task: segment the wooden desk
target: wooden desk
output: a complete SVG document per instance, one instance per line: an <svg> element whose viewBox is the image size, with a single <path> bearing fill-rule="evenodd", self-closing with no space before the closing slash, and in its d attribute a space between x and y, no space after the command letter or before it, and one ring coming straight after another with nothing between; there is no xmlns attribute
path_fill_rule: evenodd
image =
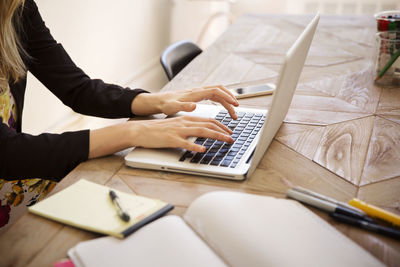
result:
<svg viewBox="0 0 400 267"><path fill-rule="evenodd" d="M173 214L182 214L190 203L201 194L215 190L232 190L283 198L289 186L299 185L343 201L356 197L399 214L400 196L400 88L382 89L373 85L372 60L375 29L375 20L371 17L348 17L322 16L290 110L284 123L253 176L246 180L239 182L163 172L134 169L123 166L123 153L90 161L80 165L73 171L55 188L54 193L82 178L130 192L161 199L176 205ZM285 52L312 18L304 16L252 16L240 17L220 39L197 58L172 81L163 90L176 90L210 84L253 84L275 81ZM54 261L65 256L68 249L81 241L93 238L99 235L76 229L27 213L0 237L0 257L2 266L51 266ZM315 212L385 263L392 266L400 265L400 242L392 239L332 221L323 212ZM241 106L262 107L271 102L271 96L241 100Z"/></svg>

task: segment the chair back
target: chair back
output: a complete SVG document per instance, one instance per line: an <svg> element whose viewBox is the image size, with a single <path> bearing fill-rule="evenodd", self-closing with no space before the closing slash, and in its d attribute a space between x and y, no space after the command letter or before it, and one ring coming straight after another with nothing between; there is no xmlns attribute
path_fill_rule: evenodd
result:
<svg viewBox="0 0 400 267"><path fill-rule="evenodd" d="M189 63L198 55L203 51L195 44L189 41L179 41L167 47L163 52L160 59L162 65L169 80L171 80Z"/></svg>

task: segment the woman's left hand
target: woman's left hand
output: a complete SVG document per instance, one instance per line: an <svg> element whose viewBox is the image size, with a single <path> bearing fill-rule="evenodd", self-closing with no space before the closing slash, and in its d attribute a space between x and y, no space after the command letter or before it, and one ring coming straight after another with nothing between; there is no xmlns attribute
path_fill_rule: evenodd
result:
<svg viewBox="0 0 400 267"><path fill-rule="evenodd" d="M233 119L237 119L234 107L239 105L239 103L231 92L222 85L218 85L216 86L210 86L174 92L170 92L149 94L144 93L137 95L131 105L132 113L136 115L150 115L159 113L163 113L167 115L171 115L181 111L192 112L196 107L195 101L196 102L203 100L209 100L220 103L229 113Z"/></svg>

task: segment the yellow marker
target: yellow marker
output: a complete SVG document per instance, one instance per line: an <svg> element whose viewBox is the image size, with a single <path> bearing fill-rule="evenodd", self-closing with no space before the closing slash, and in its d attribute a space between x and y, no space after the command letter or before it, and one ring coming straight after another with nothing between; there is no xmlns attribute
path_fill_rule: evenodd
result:
<svg viewBox="0 0 400 267"><path fill-rule="evenodd" d="M366 203L358 199L353 198L353 199L349 201L349 204L365 212L369 216L384 220L393 224L393 225L400 226L400 216L397 215L375 206Z"/></svg>

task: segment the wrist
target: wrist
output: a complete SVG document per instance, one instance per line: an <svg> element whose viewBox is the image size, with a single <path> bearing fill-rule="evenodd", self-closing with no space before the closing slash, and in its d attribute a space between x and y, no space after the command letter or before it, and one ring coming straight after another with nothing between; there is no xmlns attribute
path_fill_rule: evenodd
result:
<svg viewBox="0 0 400 267"><path fill-rule="evenodd" d="M131 104L131 110L133 114L141 116L151 115L153 114L162 113L162 109L163 101L161 97L160 98L158 94L154 94L142 93L144 94L137 95L134 99Z"/></svg>
<svg viewBox="0 0 400 267"><path fill-rule="evenodd" d="M126 127L125 123L118 124L90 131L89 142L89 158L93 158L101 156L108 155L127 148L131 146L130 144L132 141L126 134Z"/></svg>
<svg viewBox="0 0 400 267"><path fill-rule="evenodd" d="M125 138L126 138L129 143L129 147L134 147L141 146L141 140L146 134L146 125L143 124L138 121L128 121L126 125L128 128L124 137Z"/></svg>

